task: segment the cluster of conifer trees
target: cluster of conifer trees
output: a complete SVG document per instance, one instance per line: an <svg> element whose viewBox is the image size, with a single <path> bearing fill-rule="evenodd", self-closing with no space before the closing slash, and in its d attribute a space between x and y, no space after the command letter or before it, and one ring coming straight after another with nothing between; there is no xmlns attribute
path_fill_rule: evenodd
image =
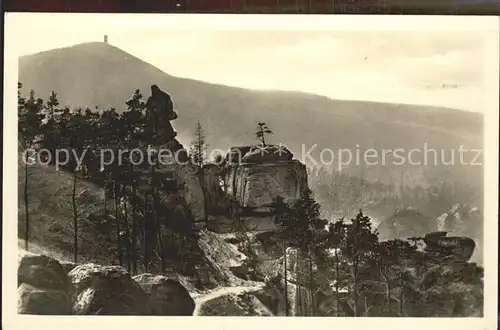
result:
<svg viewBox="0 0 500 330"><path fill-rule="evenodd" d="M169 190L175 192L179 187L174 183L169 186L157 172L157 160L154 155L148 156L155 162L140 161L139 157L144 157L151 150L150 146L162 141L156 141L146 122L145 107L142 95L138 89L126 103L127 109L121 113L113 109L80 109L60 108L56 92L52 92L47 102L37 97L32 90L27 98L21 95L22 84L18 83L18 140L24 176L25 230L24 237L27 251L29 247L30 234L29 189L29 167L38 161L46 165L54 165L72 175L72 204L74 237L73 256L74 262L78 262L79 250L79 223L83 214L78 202L78 182L82 180L90 181L104 188L104 216L115 224L116 255L119 263L136 273L138 264L141 260L143 269L147 271L155 255L159 256L162 269L165 267L161 235L161 225L165 226L182 240L193 233L190 219L178 219L179 215L171 214L162 201L161 191ZM184 205L185 212L183 216L190 215L188 205ZM142 151L133 153L133 149ZM23 152L29 149L33 152Z"/></svg>
<svg viewBox="0 0 500 330"><path fill-rule="evenodd" d="M356 216L349 221L342 218L336 221L327 221L321 217L320 206L315 200L311 190L306 190L301 199L291 205L279 197L273 204L273 211L277 214L276 223L280 229L280 236L283 247L283 270L285 283L290 282L308 289L311 298L305 315L327 316L452 316L445 306L453 305L453 312L456 316L482 313L482 267L452 258L445 262L434 254L422 249L423 238L395 239L380 241L376 230L372 226L371 219L360 210ZM321 306L320 292L331 292L335 298L335 310L325 311ZM475 302L470 305L471 298ZM296 305L303 302L295 301Z"/></svg>

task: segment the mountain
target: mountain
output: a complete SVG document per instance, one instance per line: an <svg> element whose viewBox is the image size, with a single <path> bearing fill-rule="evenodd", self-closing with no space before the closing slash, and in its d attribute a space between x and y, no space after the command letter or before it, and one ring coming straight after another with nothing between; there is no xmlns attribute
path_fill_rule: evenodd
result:
<svg viewBox="0 0 500 330"><path fill-rule="evenodd" d="M120 112L126 108L125 103L136 89L140 89L146 99L150 94L150 85L156 84L172 96L180 118L173 122L183 144L189 144L197 119L204 126L210 148L220 148L226 151L229 146L243 145L256 142L254 132L258 122L265 121L275 133L268 140L272 143L285 143L294 153L297 158L309 162L301 156L312 147L315 161L320 164L320 150L330 148L336 158L333 164L337 167L338 149L349 148L354 158L357 149L375 148L379 154L378 165L366 167L355 163L348 166L347 171L359 172L366 176L392 181L398 178L401 172L412 175L418 181L424 177L441 178L447 175L458 180L468 180L472 183L482 182L481 168L472 166L417 166L409 164L402 166L392 164L388 157L384 166L381 159L382 149L423 149L425 142L429 148L450 150L457 150L461 144L469 148L482 148L483 115L452 109L425 106L334 100L326 97L297 92L261 91L231 87L171 76L146 62L106 43L96 42L82 44L21 57L19 61L19 81L23 83L23 94L33 89L39 97L46 99L52 90L56 91L62 106L100 108L114 107ZM323 153L325 163L331 160L331 152Z"/></svg>

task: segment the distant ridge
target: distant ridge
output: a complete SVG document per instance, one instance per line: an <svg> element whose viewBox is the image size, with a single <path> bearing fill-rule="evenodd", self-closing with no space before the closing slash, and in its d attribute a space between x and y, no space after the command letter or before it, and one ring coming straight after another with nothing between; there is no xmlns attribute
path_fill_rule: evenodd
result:
<svg viewBox="0 0 500 330"><path fill-rule="evenodd" d="M435 148L457 148L462 144L471 147L482 147L483 118L481 114L437 107L333 100L326 97L297 92L261 91L218 85L170 75L148 63L118 48L103 42L90 42L25 56L19 58L19 81L23 83L25 94L32 88L39 97L46 99L52 90L57 92L61 104L76 107L103 108L114 107L120 112L126 109L125 102L139 88L145 97L149 96L151 84L155 84L170 93L179 112L179 119L173 123L181 138L188 144L197 119L204 125L210 147L226 149L232 145L243 145L256 142L253 132L258 121L265 121L274 132L270 142L283 142L299 157L304 145L306 150L317 144L315 155L323 148L354 148L358 145L363 148L421 148L424 142Z"/></svg>

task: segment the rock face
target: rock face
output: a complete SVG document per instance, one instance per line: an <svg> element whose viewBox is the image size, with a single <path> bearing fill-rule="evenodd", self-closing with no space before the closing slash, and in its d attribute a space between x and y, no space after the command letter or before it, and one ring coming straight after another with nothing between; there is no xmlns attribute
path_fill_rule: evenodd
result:
<svg viewBox="0 0 500 330"><path fill-rule="evenodd" d="M444 260L449 260L465 262L471 258L475 248L475 242L471 238L465 237L450 237L446 236L446 232L436 232L425 235L424 240L426 244L425 250L437 258Z"/></svg>
<svg viewBox="0 0 500 330"><path fill-rule="evenodd" d="M302 190L307 187L307 174L305 165L296 160L291 161L264 163L244 163L235 165L231 165L227 178L228 186L227 193L235 198L240 204L244 208L259 212L264 212L268 211L273 199L281 195L285 200L290 201L300 198Z"/></svg>
<svg viewBox="0 0 500 330"><path fill-rule="evenodd" d="M222 175L222 168L221 168L214 164L208 164L203 167L203 172L204 184L206 191L205 196L207 203L207 208L210 214L219 214L225 210L229 209L230 205L226 195L223 190L221 181Z"/></svg>
<svg viewBox="0 0 500 330"><path fill-rule="evenodd" d="M230 293L231 294L222 295L205 302L201 307L198 313L199 316L274 316L259 300L256 296L251 293L234 294Z"/></svg>
<svg viewBox="0 0 500 330"><path fill-rule="evenodd" d="M69 273L69 277L76 291L75 300L73 306L73 313L80 315L145 315L150 314L149 301L147 296L138 283L133 280L122 266L101 266L94 264L85 264L76 267Z"/></svg>
<svg viewBox="0 0 500 330"><path fill-rule="evenodd" d="M34 287L43 289L67 291L70 284L66 273L61 264L56 260L44 255L24 255L19 262L18 273L18 286L23 283L28 284Z"/></svg>
<svg viewBox="0 0 500 330"><path fill-rule="evenodd" d="M290 151L284 148L279 149L275 146L257 147L248 146L242 147L232 148L226 158L227 167L225 180L227 184L227 194L239 202L242 207L251 209L255 211L267 211L269 206L275 197L280 196L288 200L292 200L300 198L302 190L307 188L307 173L305 165L296 160L292 160L293 156Z"/></svg>
<svg viewBox="0 0 500 330"><path fill-rule="evenodd" d="M265 211L276 197L280 196L287 200L291 200L299 198L303 189L307 188L307 173L305 165L296 160L292 160L293 156L289 150L277 146L255 147L239 147L231 149L226 158L227 167L225 180L227 184L227 194L239 202L242 207L252 209L255 211Z"/></svg>
<svg viewBox="0 0 500 330"><path fill-rule="evenodd" d="M72 301L71 296L73 290L66 272L61 264L56 260L44 255L24 254L20 260L18 270L18 313L23 314L56 315L67 315L71 314Z"/></svg>
<svg viewBox="0 0 500 330"><path fill-rule="evenodd" d="M166 190L173 187L182 198L185 204L189 209L194 222L203 222L205 219L205 198L201 181L198 175L200 169L195 165L190 162L186 151L178 141L175 139L159 147L160 150L169 150L171 153L164 153L161 157L159 168L157 170L158 176Z"/></svg>
<svg viewBox="0 0 500 330"><path fill-rule="evenodd" d="M70 315L72 308L72 301L69 294L61 290L41 289L25 283L22 283L18 288L18 313L21 314L50 315Z"/></svg>
<svg viewBox="0 0 500 330"><path fill-rule="evenodd" d="M188 316L192 315L195 308L195 303L188 291L177 281L163 276L146 273L132 277L139 284L147 295L149 300L149 307L153 315L166 315Z"/></svg>

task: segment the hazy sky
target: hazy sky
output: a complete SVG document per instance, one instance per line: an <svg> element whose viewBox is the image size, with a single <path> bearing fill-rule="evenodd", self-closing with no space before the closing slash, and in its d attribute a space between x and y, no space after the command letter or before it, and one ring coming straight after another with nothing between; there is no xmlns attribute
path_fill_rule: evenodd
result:
<svg viewBox="0 0 500 330"><path fill-rule="evenodd" d="M485 56L485 31L457 21L443 29L426 26L398 32L394 27L377 28L361 27L360 23L351 28L333 28L323 29L317 24L306 29L286 29L286 25L276 24L269 28L253 29L245 19L243 30L200 27L187 23L164 24L171 16L151 16L67 15L30 15L8 21L7 31L15 32L17 55L23 55L90 41L102 41L105 34L109 35L109 43L144 60L173 75L246 88L292 90L321 94L332 98L435 105L482 112L485 75L490 74ZM367 20L366 16L353 21Z"/></svg>

